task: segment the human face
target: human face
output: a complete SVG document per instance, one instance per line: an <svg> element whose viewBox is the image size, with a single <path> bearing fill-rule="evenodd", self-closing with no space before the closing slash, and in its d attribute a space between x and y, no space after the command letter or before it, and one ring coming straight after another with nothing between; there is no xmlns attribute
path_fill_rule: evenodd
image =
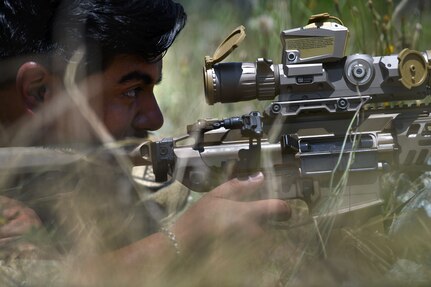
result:
<svg viewBox="0 0 431 287"><path fill-rule="evenodd" d="M120 55L115 57L111 63L103 72L88 76L83 83L86 88L86 92L92 106L114 138L119 139L129 136L144 136L147 131L151 131L159 129L163 124L163 117L157 102L153 91L156 84L160 83L162 72L162 61L153 63L149 63L139 56L129 55Z"/></svg>

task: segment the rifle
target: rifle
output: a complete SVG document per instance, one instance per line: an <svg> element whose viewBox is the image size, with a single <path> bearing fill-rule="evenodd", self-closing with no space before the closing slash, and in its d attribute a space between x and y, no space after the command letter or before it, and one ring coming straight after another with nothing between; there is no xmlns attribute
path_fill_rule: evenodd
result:
<svg viewBox="0 0 431 287"><path fill-rule="evenodd" d="M261 170L274 188L273 196L283 199L302 199L307 203L312 215L351 213L368 209L379 210L383 202L381 182L382 175L393 171L415 173L429 170L431 139L431 107L423 104L407 104L399 105L398 101L415 101L424 99L430 91L431 50L423 52L405 49L397 55L375 56L364 54L344 55L349 31L339 19L325 13L312 16L306 26L281 32L282 52L282 64L273 64L272 60L260 58L254 63L238 62L221 63L239 44L245 37L244 27L238 27L222 43L212 57L205 56L204 76L205 96L208 104L246 101L254 99L272 101L262 112L254 111L245 115L221 119L202 119L187 127L187 135L179 138L165 138L160 141L144 143L137 148L141 157L151 163L157 181L178 180L192 190L200 192L208 191L230 178L244 176ZM333 202L331 209L324 212L322 202Z"/></svg>

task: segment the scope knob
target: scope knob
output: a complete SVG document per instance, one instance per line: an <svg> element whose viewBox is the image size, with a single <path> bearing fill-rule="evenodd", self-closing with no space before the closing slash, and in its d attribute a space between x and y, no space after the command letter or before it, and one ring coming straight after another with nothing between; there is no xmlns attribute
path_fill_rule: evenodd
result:
<svg viewBox="0 0 431 287"><path fill-rule="evenodd" d="M373 80L374 74L373 59L371 56L363 54L358 54L354 55L348 56L345 63L345 67L344 71L346 79L348 82L356 86L361 86L365 85L369 83Z"/></svg>
<svg viewBox="0 0 431 287"><path fill-rule="evenodd" d="M424 57L420 52L406 48L400 52L398 56L399 64L398 68L400 76L400 82L408 89L422 85L428 76L428 64Z"/></svg>

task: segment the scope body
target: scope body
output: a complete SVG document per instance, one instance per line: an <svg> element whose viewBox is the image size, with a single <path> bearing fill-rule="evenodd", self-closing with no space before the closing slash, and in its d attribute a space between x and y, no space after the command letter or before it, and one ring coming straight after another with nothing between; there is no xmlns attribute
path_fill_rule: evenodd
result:
<svg viewBox="0 0 431 287"><path fill-rule="evenodd" d="M303 63L297 64L273 64L271 60L259 58L255 63L247 62L216 63L213 68L205 71L205 92L208 103L212 104L217 102L228 103L257 99L262 100L272 100L278 96L278 101L300 101L344 97L371 96L370 102L376 102L423 99L429 92L430 77L426 74L426 79L418 78L414 87L406 87L402 81L403 75L400 74L400 61L398 55L373 57L365 54L354 54L334 62ZM421 54L425 63L431 61L427 52ZM410 77L414 77L414 71L412 71Z"/></svg>

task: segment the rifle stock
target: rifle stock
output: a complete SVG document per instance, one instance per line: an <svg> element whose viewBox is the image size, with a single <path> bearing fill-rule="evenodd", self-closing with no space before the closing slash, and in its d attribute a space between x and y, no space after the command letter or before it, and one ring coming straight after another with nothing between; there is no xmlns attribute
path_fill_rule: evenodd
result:
<svg viewBox="0 0 431 287"><path fill-rule="evenodd" d="M279 142L271 142L267 138L261 139L259 151L250 152L250 140L242 136L239 130L218 130L204 134L203 141L204 151L195 150L195 145L182 145L180 140L168 139L158 142L146 142L141 147L141 153L145 159L158 164L154 166L155 174L159 173L159 180L167 180L163 176L169 174L192 190L200 192L208 191L230 178L245 175L259 170L265 174L267 180L276 191L271 195L283 199L302 199L308 204L313 212L318 213L318 203L327 201L331 197L338 196L340 201L336 209L330 212L343 213L367 207L373 207L382 203L381 178L384 173L396 171L414 174L431 169L428 163L431 152L431 108L426 105L386 110L371 110L363 111L363 119L353 132L348 133L347 139L343 135L334 133L334 129L316 128L307 128L305 124L293 134L283 134ZM326 115L320 122L322 126L334 127L345 126L347 119L336 119L328 120ZM339 195L335 195L337 185L343 176L347 176ZM166 153L162 149L169 149L169 157L163 157ZM247 166L242 163L253 162L250 158L255 159L253 164ZM351 156L355 157L349 162Z"/></svg>

